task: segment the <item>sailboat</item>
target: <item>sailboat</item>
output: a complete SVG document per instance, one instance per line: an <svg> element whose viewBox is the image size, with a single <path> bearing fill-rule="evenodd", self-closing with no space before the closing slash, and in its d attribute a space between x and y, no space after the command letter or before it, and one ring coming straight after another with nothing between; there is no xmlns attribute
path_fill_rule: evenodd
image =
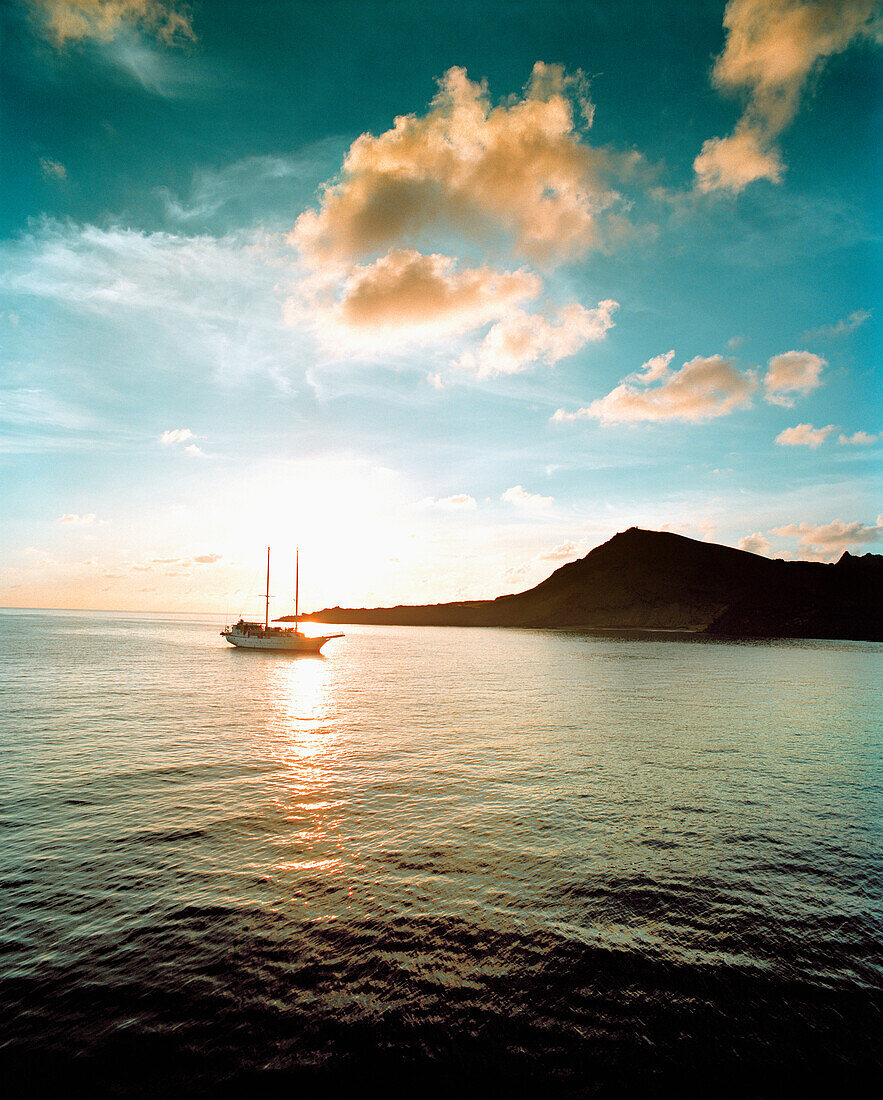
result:
<svg viewBox="0 0 883 1100"><path fill-rule="evenodd" d="M270 584L270 547L267 551L267 561L264 623L246 621L241 618L232 627L227 626L219 633L232 645L242 648L281 651L309 654L318 654L325 643L334 638L344 637L342 633L311 637L300 632L296 625L292 628L270 625L269 616ZM295 625L299 620L299 548L296 554Z"/></svg>

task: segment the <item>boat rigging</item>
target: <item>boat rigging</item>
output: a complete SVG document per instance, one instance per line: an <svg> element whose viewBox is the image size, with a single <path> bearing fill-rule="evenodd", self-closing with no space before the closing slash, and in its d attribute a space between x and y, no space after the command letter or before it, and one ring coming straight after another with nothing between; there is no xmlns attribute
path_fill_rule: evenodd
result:
<svg viewBox="0 0 883 1100"><path fill-rule="evenodd" d="M299 614L299 547L296 551L295 606L295 626L290 628L271 625L269 618L270 584L270 547L267 552L265 604L265 618L263 624L247 621L242 618L231 627L226 625L220 633L231 645L241 648L283 651L317 655L329 640L345 636L341 633L322 636L308 636L298 630Z"/></svg>

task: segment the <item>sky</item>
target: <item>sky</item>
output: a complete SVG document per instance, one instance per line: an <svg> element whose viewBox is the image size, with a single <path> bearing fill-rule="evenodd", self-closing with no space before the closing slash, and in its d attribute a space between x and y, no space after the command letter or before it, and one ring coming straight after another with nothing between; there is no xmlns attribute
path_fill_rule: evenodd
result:
<svg viewBox="0 0 883 1100"><path fill-rule="evenodd" d="M881 552L881 483L879 165L883 15L874 0L509 0L191 0L7 0L0 8L2 179L0 198L0 606L257 613L268 544L277 614L291 608L295 548L300 547L302 609L482 598L525 589L628 526L677 532L774 557L834 561L843 553Z"/></svg>

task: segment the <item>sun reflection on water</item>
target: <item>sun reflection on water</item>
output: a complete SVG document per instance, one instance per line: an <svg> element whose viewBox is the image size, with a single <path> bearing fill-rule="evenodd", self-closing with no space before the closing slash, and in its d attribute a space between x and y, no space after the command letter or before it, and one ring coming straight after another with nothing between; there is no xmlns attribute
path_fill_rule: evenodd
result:
<svg viewBox="0 0 883 1100"><path fill-rule="evenodd" d="M300 657L281 662L274 667L267 686L274 730L286 739L286 753L300 759L313 759L322 756L335 740L332 693L330 689L331 673L329 664L323 657Z"/></svg>
<svg viewBox="0 0 883 1100"><path fill-rule="evenodd" d="M348 860L344 839L340 830L340 802L334 792L337 757L334 747L339 738L336 723L333 663L320 656L281 660L272 667L267 677L268 727L274 736L274 750L285 767L278 777L278 794L274 801L281 827L275 843L274 875L292 891L292 903L304 907L313 919L333 919L317 902L316 883L339 876Z"/></svg>

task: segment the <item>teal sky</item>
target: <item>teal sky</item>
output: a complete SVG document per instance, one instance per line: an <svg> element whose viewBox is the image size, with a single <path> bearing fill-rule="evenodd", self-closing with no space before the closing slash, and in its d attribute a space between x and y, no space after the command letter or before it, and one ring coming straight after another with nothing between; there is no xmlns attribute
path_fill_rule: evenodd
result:
<svg viewBox="0 0 883 1100"><path fill-rule="evenodd" d="M0 502L0 605L240 611L258 583L264 547L273 545L277 594L288 597L295 546L301 546L305 605L370 604L490 596L527 587L629 525L668 529L776 556L828 560L879 549L881 428L879 371L880 6L872 0L778 0L495 3L194 0L9 0L1 9L3 163L0 214Z"/></svg>

